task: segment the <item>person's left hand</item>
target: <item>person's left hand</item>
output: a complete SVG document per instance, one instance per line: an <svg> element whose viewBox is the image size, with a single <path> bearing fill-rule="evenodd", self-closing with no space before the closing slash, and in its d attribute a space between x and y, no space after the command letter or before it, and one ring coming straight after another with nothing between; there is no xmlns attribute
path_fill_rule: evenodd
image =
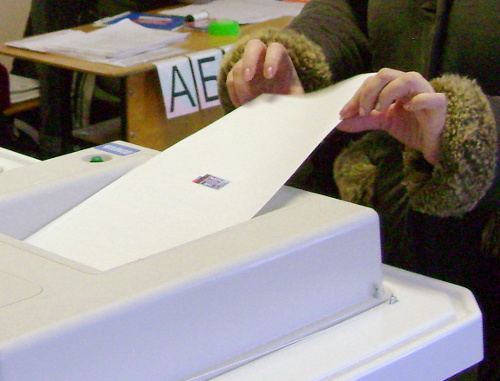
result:
<svg viewBox="0 0 500 381"><path fill-rule="evenodd" d="M353 97L343 108L340 113L342 120L337 127L340 130L348 132L358 132L368 130L384 130L409 147L421 151L425 159L431 164L435 164L438 158L442 133L444 128L447 109L447 101L445 95L434 91L430 83L421 75L415 72L405 72L385 68L366 80Z"/></svg>
<svg viewBox="0 0 500 381"><path fill-rule="evenodd" d="M261 40L253 39L247 42L242 58L237 62L229 73L226 80L226 84L229 96L234 106L238 107L265 93L270 94L303 94L304 90L290 56L286 48L282 44L275 42L267 46Z"/></svg>

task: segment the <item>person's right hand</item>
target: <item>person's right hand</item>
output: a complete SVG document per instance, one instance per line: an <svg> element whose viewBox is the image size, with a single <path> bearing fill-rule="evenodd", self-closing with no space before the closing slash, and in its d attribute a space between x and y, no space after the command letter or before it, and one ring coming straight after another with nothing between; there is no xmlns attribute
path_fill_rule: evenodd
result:
<svg viewBox="0 0 500 381"><path fill-rule="evenodd" d="M432 164L436 164L440 155L441 140L446 121L447 109L447 100L445 95L441 93L436 93L431 84L420 74L416 72L408 72L387 68L383 68L374 75L368 78L343 108L340 113L342 121L337 125L337 129L347 132L357 132L369 130L384 130L402 143L411 148L421 151L425 159Z"/></svg>
<svg viewBox="0 0 500 381"><path fill-rule="evenodd" d="M226 84L230 99L236 108L250 101L263 93L278 94L303 94L304 90L286 48L280 43L272 43L268 46L258 39L253 39L246 44L244 53L242 57L235 65L229 73L227 77Z"/></svg>

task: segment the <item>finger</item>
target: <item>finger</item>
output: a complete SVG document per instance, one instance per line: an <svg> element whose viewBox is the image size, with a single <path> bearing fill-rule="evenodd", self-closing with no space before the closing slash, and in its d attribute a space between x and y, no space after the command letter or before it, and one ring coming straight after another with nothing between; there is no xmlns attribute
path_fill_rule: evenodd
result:
<svg viewBox="0 0 500 381"><path fill-rule="evenodd" d="M374 109L380 110L378 106L379 102L379 97L383 89L389 84L399 77L405 74L403 71L385 68L378 71L377 74L367 79L364 84L359 94L359 114L362 116L367 115Z"/></svg>
<svg viewBox="0 0 500 381"><path fill-rule="evenodd" d="M241 78L242 72L242 63L240 59L233 67L229 73L226 80L226 84L230 98L233 104L237 107L242 105L239 95L239 90L243 81Z"/></svg>
<svg viewBox="0 0 500 381"><path fill-rule="evenodd" d="M226 79L226 85L228 92L229 97L234 106L237 107L241 106L241 102L239 100L236 88L234 82L234 77L233 70L231 70L228 74L227 78Z"/></svg>
<svg viewBox="0 0 500 381"><path fill-rule="evenodd" d="M423 93L415 96L404 106L407 111L413 112L421 128L421 150L425 159L432 164L435 164L439 157L441 138L445 125L447 108L447 100L445 95L440 93Z"/></svg>
<svg viewBox="0 0 500 381"><path fill-rule="evenodd" d="M267 49L267 47L262 41L257 39L254 39L247 42L243 55L241 59L242 63L242 79L245 81L250 81L254 78L255 74L258 70L262 70L263 65Z"/></svg>
<svg viewBox="0 0 500 381"><path fill-rule="evenodd" d="M234 88L234 92L236 99L237 97L238 107L248 102L254 98L253 91L253 86L252 82L245 81L243 77L240 72L239 74L235 73L233 82Z"/></svg>
<svg viewBox="0 0 500 381"><path fill-rule="evenodd" d="M384 118L382 114L374 111L367 116L356 116L344 119L335 127L341 131L353 133L371 130L379 130L384 128Z"/></svg>
<svg viewBox="0 0 500 381"><path fill-rule="evenodd" d="M390 105L399 100L405 103L411 100L415 96L421 93L435 93L429 82L420 74L416 72L407 72L390 82L380 91L375 108L378 111L384 111L388 109Z"/></svg>
<svg viewBox="0 0 500 381"><path fill-rule="evenodd" d="M408 111L436 110L445 110L447 106L447 99L445 95L441 93L422 93L412 97L406 104L405 102L404 108Z"/></svg>
<svg viewBox="0 0 500 381"><path fill-rule="evenodd" d="M275 42L268 45L263 66L263 76L269 79L273 78L280 69L289 70L293 65L293 64L286 48L280 43Z"/></svg>
<svg viewBox="0 0 500 381"><path fill-rule="evenodd" d="M228 75L228 81L226 81L231 100L236 107L238 107L249 101L253 98L252 93L251 83L244 80L243 75L243 64L241 60L235 64L233 68Z"/></svg>
<svg viewBox="0 0 500 381"><path fill-rule="evenodd" d="M361 107L361 99L367 97L366 92L377 92L374 89L377 83L380 83L380 79L375 77L380 74L378 73L367 78L349 101L345 104L340 112L340 117L344 119L353 117L357 115L365 116L370 112L373 107L367 108ZM379 85L380 88L384 86Z"/></svg>
<svg viewBox="0 0 500 381"><path fill-rule="evenodd" d="M359 114L360 107L359 104L359 94L361 90L361 87L345 105L344 105L339 114L341 119L345 119L354 117Z"/></svg>
<svg viewBox="0 0 500 381"><path fill-rule="evenodd" d="M343 107L340 112L340 115L341 119L351 118L359 114L360 105L359 104L360 95L367 81L368 80L365 80L358 90L355 93L351 98Z"/></svg>

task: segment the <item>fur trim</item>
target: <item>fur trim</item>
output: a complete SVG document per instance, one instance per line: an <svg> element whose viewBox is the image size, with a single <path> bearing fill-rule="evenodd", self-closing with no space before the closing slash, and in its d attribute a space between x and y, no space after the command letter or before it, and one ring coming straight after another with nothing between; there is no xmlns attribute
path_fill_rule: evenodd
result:
<svg viewBox="0 0 500 381"><path fill-rule="evenodd" d="M412 208L420 212L445 217L461 215L473 209L485 194L492 183L495 175L496 159L498 146L495 120L487 98L475 81L455 75L445 75L430 82L435 90L447 95L448 109L441 145L440 157L434 167L425 164L421 153L407 148L404 155L405 181Z"/></svg>
<svg viewBox="0 0 500 381"><path fill-rule="evenodd" d="M375 180L377 176L377 168L364 153L362 149L354 144L351 147L343 151L335 161L334 168L334 178L339 190L341 199L346 201L370 207L373 207L372 200L375 187Z"/></svg>
<svg viewBox="0 0 500 381"><path fill-rule="evenodd" d="M339 190L340 196L344 200L374 208L378 213L393 213L402 212L407 206L406 191L401 184L403 179L402 172L402 144L384 131L373 131L368 133L362 138L350 144L336 159L334 165L334 178Z"/></svg>
<svg viewBox="0 0 500 381"><path fill-rule="evenodd" d="M324 55L320 47L311 41L306 37L290 29L281 30L273 28L265 28L245 36L235 43L231 50L224 57L221 64L221 68L218 79L219 95L223 107L226 112L232 111L235 107L230 101L226 86L226 82L227 76L233 67L239 60L243 54L246 43L251 39L260 39L267 45L273 42L278 42L282 44L287 48L293 63L306 93L314 91L331 85L331 74Z"/></svg>

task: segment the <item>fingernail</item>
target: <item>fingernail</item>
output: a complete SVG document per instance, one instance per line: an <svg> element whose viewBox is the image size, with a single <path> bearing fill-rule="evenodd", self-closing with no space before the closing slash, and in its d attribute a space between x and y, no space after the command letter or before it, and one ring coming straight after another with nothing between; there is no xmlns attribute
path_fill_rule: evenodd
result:
<svg viewBox="0 0 500 381"><path fill-rule="evenodd" d="M380 102L378 102L375 107L376 112L377 111L380 111L381 110L381 106Z"/></svg>
<svg viewBox="0 0 500 381"><path fill-rule="evenodd" d="M364 108L360 108L359 111L359 115L361 116L365 116L366 112L365 112Z"/></svg>
<svg viewBox="0 0 500 381"><path fill-rule="evenodd" d="M345 104L341 110L340 110L339 114L342 120L343 119L353 116L353 110L349 103Z"/></svg>
<svg viewBox="0 0 500 381"><path fill-rule="evenodd" d="M252 78L252 74L250 68L245 68L243 74L243 79L247 81L251 79Z"/></svg>
<svg viewBox="0 0 500 381"><path fill-rule="evenodd" d="M272 66L270 66L266 68L266 72L265 74L266 78L272 78L274 75L274 71Z"/></svg>

